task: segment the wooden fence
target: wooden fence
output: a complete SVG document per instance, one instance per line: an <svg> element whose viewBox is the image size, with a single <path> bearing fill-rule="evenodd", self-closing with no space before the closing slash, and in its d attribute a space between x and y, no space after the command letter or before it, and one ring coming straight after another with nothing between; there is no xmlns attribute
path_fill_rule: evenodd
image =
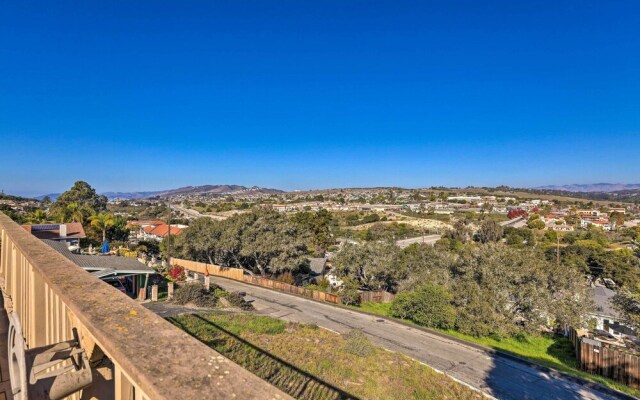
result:
<svg viewBox="0 0 640 400"><path fill-rule="evenodd" d="M284 292L298 295L316 300L337 304L341 304L341 298L337 295L315 290L308 289L301 287L265 278L255 276L245 275L243 270L239 268L233 268L181 259L171 258L171 265L181 266L187 270L206 275L213 275L246 282L254 285L261 286ZM385 291L360 292L360 302L370 302L387 303L393 301L394 295Z"/></svg>
<svg viewBox="0 0 640 400"><path fill-rule="evenodd" d="M569 337L573 344L576 353L576 357L580 367L584 371L606 377L636 389L640 388L640 357L608 346L602 342L579 335L575 329L571 329Z"/></svg>
<svg viewBox="0 0 640 400"><path fill-rule="evenodd" d="M280 291L331 303L340 304L341 300L339 296L319 291L304 288L284 283L269 279L253 276L245 275L243 270L238 268L228 268L210 264L203 263L180 259L172 258L170 264L181 266L187 270L207 275L211 275L218 276L245 282L251 284L265 287Z"/></svg>
<svg viewBox="0 0 640 400"><path fill-rule="evenodd" d="M245 275L244 277L244 281L251 284L271 288L282 292L294 294L318 300L337 304L341 304L341 299L339 296L315 290L308 289L301 287L260 277Z"/></svg>
<svg viewBox="0 0 640 400"><path fill-rule="evenodd" d="M171 265L181 266L187 270L205 275L213 275L227 278L242 281L245 272L239 268L231 268L210 264L175 258L171 258Z"/></svg>
<svg viewBox="0 0 640 400"><path fill-rule="evenodd" d="M384 291L371 291L365 292L360 293L360 302L364 302L388 303L392 301L395 296L391 293Z"/></svg>

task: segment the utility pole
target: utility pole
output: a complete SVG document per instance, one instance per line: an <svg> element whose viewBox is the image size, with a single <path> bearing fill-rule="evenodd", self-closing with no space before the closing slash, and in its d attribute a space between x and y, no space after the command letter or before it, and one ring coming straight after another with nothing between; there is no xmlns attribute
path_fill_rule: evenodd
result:
<svg viewBox="0 0 640 400"><path fill-rule="evenodd" d="M171 200L169 196L168 199L168 216L167 223L168 227L167 240L167 267L169 270L170 266L170 261L171 239L171 233L170 235L171 229Z"/></svg>
<svg viewBox="0 0 640 400"><path fill-rule="evenodd" d="M556 256L557 260L557 266L560 267L560 231L556 231L557 241L557 252Z"/></svg>

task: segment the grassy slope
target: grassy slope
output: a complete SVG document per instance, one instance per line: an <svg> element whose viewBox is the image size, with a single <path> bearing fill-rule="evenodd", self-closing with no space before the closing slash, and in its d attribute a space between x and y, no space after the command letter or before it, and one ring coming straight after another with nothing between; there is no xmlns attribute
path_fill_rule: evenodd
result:
<svg viewBox="0 0 640 400"><path fill-rule="evenodd" d="M451 336L498 350L504 351L521 357L538 364L555 369L559 371L607 386L640 398L640 390L633 389L616 381L585 372L580 370L575 357L571 343L567 338L551 336L528 336L522 339L514 338L476 337L457 332L453 330L435 330ZM390 303L364 303L357 309L377 314L390 317Z"/></svg>
<svg viewBox="0 0 640 400"><path fill-rule="evenodd" d="M401 354L388 352L376 346L370 356L359 357L346 352L343 348L345 339L341 336L313 326L290 324L268 317L261 317L248 314L212 314L182 315L169 320L227 357L297 398L306 399L334 398L393 399L481 399L478 393Z"/></svg>

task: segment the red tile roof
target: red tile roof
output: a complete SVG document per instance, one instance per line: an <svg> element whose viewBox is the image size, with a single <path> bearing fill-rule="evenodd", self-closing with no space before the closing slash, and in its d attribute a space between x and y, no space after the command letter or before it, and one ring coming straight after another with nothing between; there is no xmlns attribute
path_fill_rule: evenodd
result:
<svg viewBox="0 0 640 400"><path fill-rule="evenodd" d="M132 220L127 222L128 227L129 226L142 226L140 225L156 226L164 224L165 222L161 220Z"/></svg>
<svg viewBox="0 0 640 400"><path fill-rule="evenodd" d="M159 225L154 228L149 232L150 234L162 237L168 236L167 235L169 231L169 226L165 224L161 224L163 225ZM178 235L182 233L182 229L174 226L171 226L171 235ZM145 230L146 232L146 227Z"/></svg>

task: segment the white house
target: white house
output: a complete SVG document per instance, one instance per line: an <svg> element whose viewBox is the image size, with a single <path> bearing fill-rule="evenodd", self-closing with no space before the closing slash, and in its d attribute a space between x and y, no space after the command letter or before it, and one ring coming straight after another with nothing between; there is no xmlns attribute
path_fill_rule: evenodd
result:
<svg viewBox="0 0 640 400"><path fill-rule="evenodd" d="M599 330L604 331L616 337L637 336L636 330L622 323L618 311L614 309L611 301L615 295L615 291L603 286L597 286L590 289L590 294L596 306L596 310L590 315L596 322L596 329Z"/></svg>

